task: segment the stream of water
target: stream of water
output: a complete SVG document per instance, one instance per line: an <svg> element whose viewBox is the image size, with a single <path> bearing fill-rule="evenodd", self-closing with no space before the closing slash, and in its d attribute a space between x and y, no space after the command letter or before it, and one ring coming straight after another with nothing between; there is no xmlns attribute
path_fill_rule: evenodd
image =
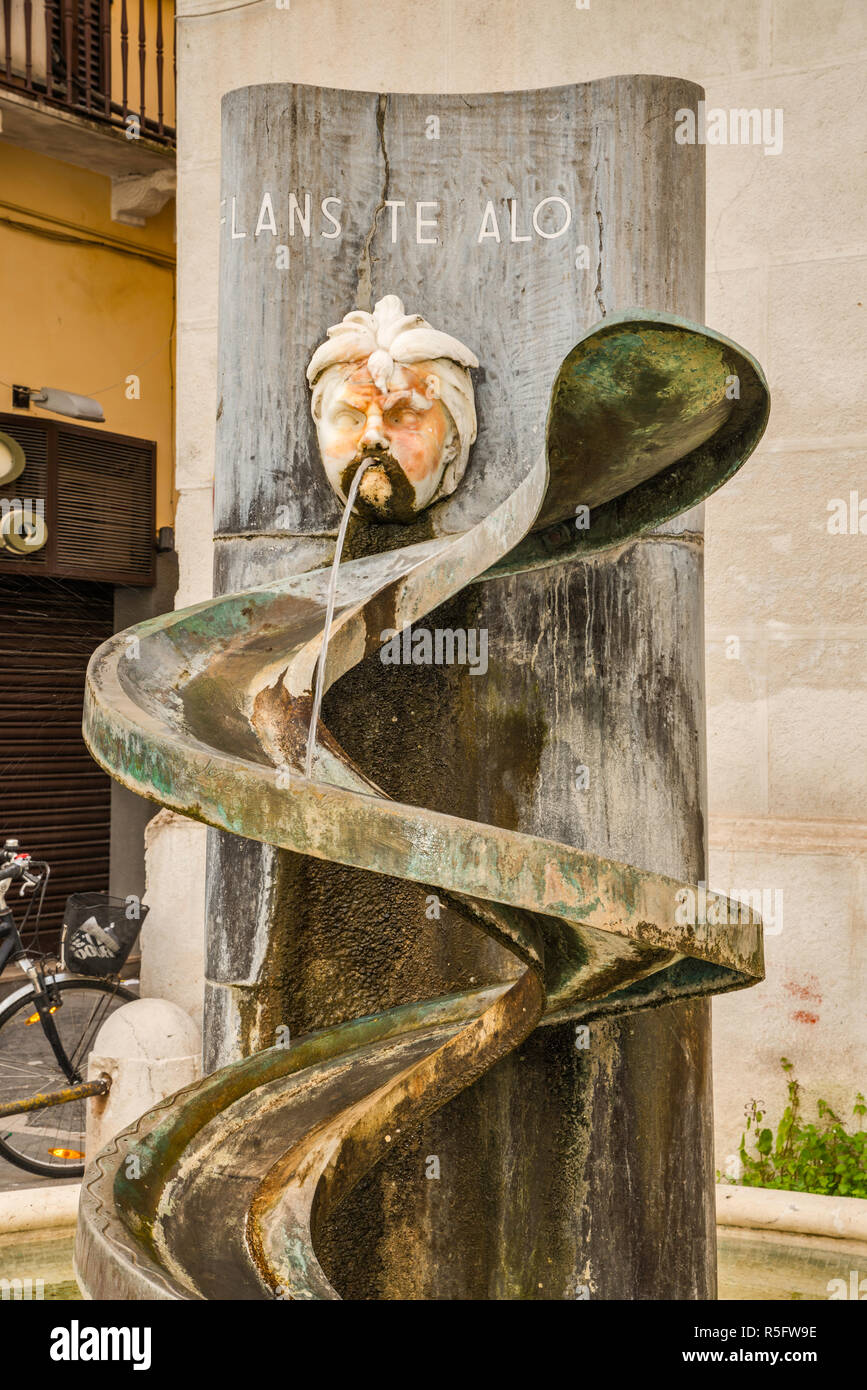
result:
<svg viewBox="0 0 867 1390"><path fill-rule="evenodd" d="M305 758L305 777L311 779L317 732L322 700L327 653L335 604L339 567L349 519L363 474L377 459L370 458L362 462L352 480L338 532L328 589L324 632L317 664L314 694Z"/></svg>

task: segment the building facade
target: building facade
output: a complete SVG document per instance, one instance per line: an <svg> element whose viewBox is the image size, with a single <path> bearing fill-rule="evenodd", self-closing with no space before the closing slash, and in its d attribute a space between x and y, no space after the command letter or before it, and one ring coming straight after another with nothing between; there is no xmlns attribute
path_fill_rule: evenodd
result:
<svg viewBox="0 0 867 1390"><path fill-rule="evenodd" d="M12 53L0 68L0 158L5 176L0 222L5 308L0 409L28 427L51 416L12 407L12 385L54 385L99 399L106 423L77 427L154 446L154 533L175 525L175 550L155 554L154 583L59 575L83 611L82 647L172 601L182 607L211 595L220 208L220 103L224 93L247 84L288 81L381 91L453 92L553 86L621 73L659 72L702 84L707 99L681 134L707 143L707 324L748 347L767 369L774 405L764 442L744 469L706 508L706 608L710 886L759 905L766 919L767 982L714 1003L718 1164L731 1172L747 1104L756 1097L773 1117L784 1105L783 1054L792 1060L809 1100L821 1096L846 1115L856 1089L864 1089L867 837L862 793L867 759L864 608L867 505L863 277L867 255L856 172L863 145L862 87L867 34L862 5L845 3L819 12L804 0L761 0L676 8L666 1L596 0L530 5L513 0L387 0L373 10L362 0L179 0L177 22L177 123L171 91L170 5L154 0L135 7L123 0L54 0L55 12L34 0L29 64L22 3L13 0ZM192 822L161 811L149 824L143 987L201 1016L206 831ZM132 883L150 808L114 789L113 864ZM172 418L173 258L172 168L175 124L178 129L177 408ZM28 576L0 570L10 603ZM105 788L98 817L105 847Z"/></svg>
<svg viewBox="0 0 867 1390"><path fill-rule="evenodd" d="M0 349L0 613L0 765L3 769L0 829L53 867L45 910L46 944L55 941L67 893L87 889L144 893L144 828L154 809L112 784L87 755L80 734L85 669L93 647L117 630L172 605L175 590L173 444L175 103L174 98L174 16L171 4L152 0L142 6L98 0L13 0L0 31L0 281L5 331ZM43 387L91 398L90 418L59 413L38 401Z"/></svg>

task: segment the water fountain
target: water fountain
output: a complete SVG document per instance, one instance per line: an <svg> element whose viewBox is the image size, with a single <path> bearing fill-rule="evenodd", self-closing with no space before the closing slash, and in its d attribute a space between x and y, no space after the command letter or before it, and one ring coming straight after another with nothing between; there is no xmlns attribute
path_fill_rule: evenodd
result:
<svg viewBox="0 0 867 1390"><path fill-rule="evenodd" d="M94 1161L83 1185L77 1276L91 1296L125 1298L710 1298L714 1294L707 995L762 978L761 926L749 912L717 899L699 921L682 910L704 873L700 503L750 456L768 417L762 370L736 345L674 311L701 316L703 153L666 138L677 111L701 93L677 79L618 78L567 89L470 97L398 97L279 85L234 92L225 102L221 400L216 501L216 598L111 639L91 661L84 732L95 758L126 785L210 826L206 1077L142 1118ZM487 631L488 671L457 662L382 665L383 639L425 620L442 632ZM425 120L434 106L450 149L425 148ZM325 191L318 241L303 188ZM415 236L400 237L399 210L416 205ZM525 231L518 212L528 188L537 194ZM348 553L332 568L338 519ZM592 230L598 237L589 275L581 273ZM260 373L242 369L256 341Z"/></svg>

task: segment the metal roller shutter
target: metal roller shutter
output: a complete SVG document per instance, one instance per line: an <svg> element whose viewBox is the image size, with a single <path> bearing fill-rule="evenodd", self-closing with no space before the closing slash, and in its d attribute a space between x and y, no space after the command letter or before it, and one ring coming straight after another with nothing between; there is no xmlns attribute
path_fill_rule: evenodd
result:
<svg viewBox="0 0 867 1390"><path fill-rule="evenodd" d="M109 889L110 779L100 771L87 752L80 732L86 667L93 650L113 633L113 589L111 584L0 574L0 835L18 837L23 849L50 862L52 871L43 917L43 943L56 946L66 896L72 891ZM20 922L19 902L14 891L8 900Z"/></svg>

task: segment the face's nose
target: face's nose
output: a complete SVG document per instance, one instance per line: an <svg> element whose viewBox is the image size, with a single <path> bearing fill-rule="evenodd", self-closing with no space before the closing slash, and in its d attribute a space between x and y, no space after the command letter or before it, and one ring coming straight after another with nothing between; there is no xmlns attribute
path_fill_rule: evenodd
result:
<svg viewBox="0 0 867 1390"><path fill-rule="evenodd" d="M364 431L361 438L361 445L366 448L387 447L389 441L384 429L384 424L382 414L378 408L374 407L369 411Z"/></svg>

